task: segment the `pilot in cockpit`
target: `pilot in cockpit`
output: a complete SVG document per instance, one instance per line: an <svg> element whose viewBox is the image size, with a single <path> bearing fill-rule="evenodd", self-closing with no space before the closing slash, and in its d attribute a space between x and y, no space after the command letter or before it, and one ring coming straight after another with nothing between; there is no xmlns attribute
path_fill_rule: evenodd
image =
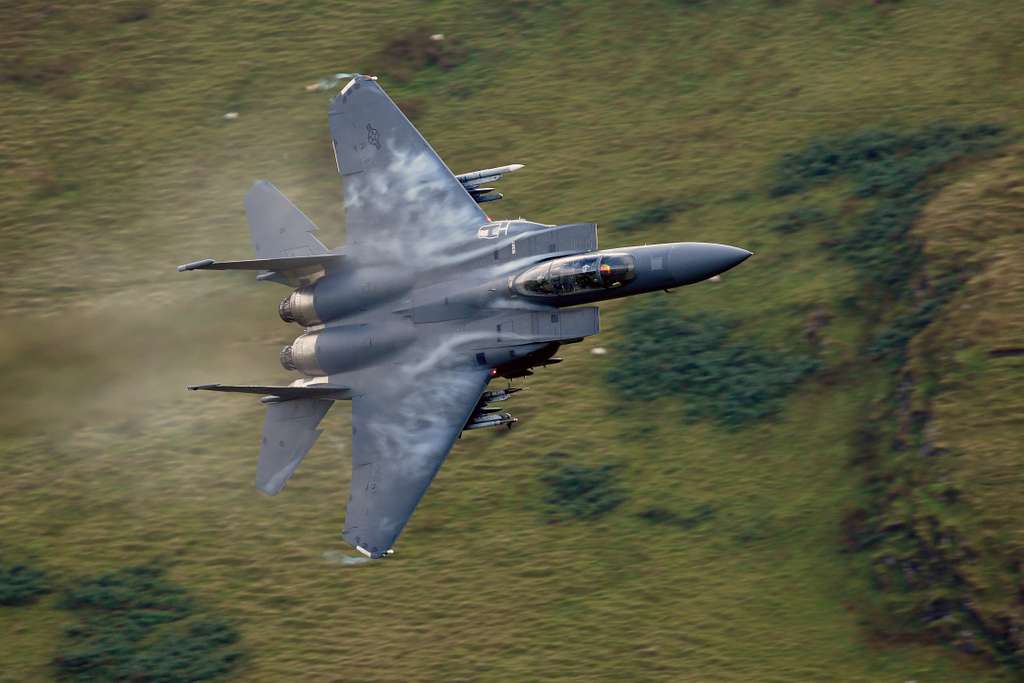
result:
<svg viewBox="0 0 1024 683"><path fill-rule="evenodd" d="M564 295L617 287L627 283L635 277L635 259L629 254L604 254L579 257L568 257L540 264L515 279L515 288L521 295Z"/></svg>

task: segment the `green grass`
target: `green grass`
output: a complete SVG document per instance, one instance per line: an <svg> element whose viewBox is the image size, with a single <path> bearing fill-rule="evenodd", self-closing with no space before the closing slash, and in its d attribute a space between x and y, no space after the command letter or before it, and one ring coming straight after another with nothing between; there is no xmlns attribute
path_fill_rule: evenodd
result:
<svg viewBox="0 0 1024 683"><path fill-rule="evenodd" d="M63 641L53 663L64 677L86 681L105 680L143 680L155 683L185 683L216 678L231 673L242 653L233 649L239 638L239 633L227 623L199 612L185 590L165 580L163 568L151 564L127 567L82 581L66 590L59 604L61 608L74 611L80 618L79 623L65 630Z"/></svg>
<svg viewBox="0 0 1024 683"><path fill-rule="evenodd" d="M549 507L549 516L552 521L578 519L596 519L618 508L628 498L616 474L622 466L617 464L605 464L593 467L566 461L568 454L555 452L547 455L549 471L542 475L541 480L549 489L546 501Z"/></svg>
<svg viewBox="0 0 1024 683"><path fill-rule="evenodd" d="M648 401L658 397L678 395L684 397L688 419L711 418L728 427L736 428L779 413L787 396L795 390L801 380L819 368L819 361L806 353L761 348L744 339L735 339L738 322L720 314L703 313L686 317L680 316L662 300L635 305L625 319L626 335L614 349L620 361L608 374L608 380L625 400Z"/></svg>
<svg viewBox="0 0 1024 683"><path fill-rule="evenodd" d="M836 237L818 223L789 233L771 229L771 219L809 204L842 213L850 187L826 185L799 196L771 197L777 161L812 140L872 127L910 131L935 121L1018 126L1024 91L1019 2L911 0L880 5L850 0L600 3L534 1L509 4L451 2L189 4L155 2L147 19L120 22L132 3L80 7L32 2L0 8L0 170L0 366L6 390L0 404L0 554L28 558L61 585L152 560L173 560L167 578L237 625L247 657L234 678L254 681L307 680L996 681L1010 674L941 645L887 640L870 628L873 593L858 558L843 552L841 514L862 495L851 438L888 371L860 357L875 331L862 298L862 275L821 242ZM326 127L326 98L302 87L338 70L370 69L387 42L417 26L459 39L466 61L451 69L429 65L404 83L380 79L396 100L417 102L416 124L456 172L516 161L528 167L504 181L494 214L553 222L598 221L602 246L686 239L733 243L757 253L718 284L699 284L662 297L679 313L717 311L744 322L735 334L765 348L800 349L793 335L819 309L833 316L821 333L823 369L786 399L778 416L737 430L685 419L687 407L673 397L631 403L604 379L622 355L588 353L623 342L630 300L602 306L603 334L560 352L567 362L538 372L509 408L522 420L511 433L472 433L459 443L401 539L394 561L352 567L331 563L323 554L338 547L348 476L348 406L334 407L317 446L281 496L268 500L251 487L262 409L244 398L185 395L187 382L282 380L275 353L296 334L274 315L283 289L234 274L177 274L173 265L202 257L245 257L250 251L240 200L254 178L269 178L312 218L332 245L343 236L343 216ZM953 475L994 508L1020 474L986 450L983 425L993 417L969 390L978 378L953 374L941 419L971 465ZM584 467L616 462L629 499L597 520L548 524L545 453L565 451ZM0 609L0 661L9 680L47 680L68 616L48 595L33 605ZM1009 311L1024 310L998 279L970 292L975 301L998 300L1002 312L974 307L963 324L980 335ZM984 351L983 380L1009 398L1020 383L1014 359L989 360ZM686 202L686 210L621 230L614 222L665 202ZM982 194L949 209L949 232L991 200ZM683 519L712 508L696 525L655 523L641 515L653 508ZM998 425L999 444L1012 444L1020 429L1009 417ZM1019 520L999 512L999 533L1019 540ZM1009 231L999 253L1020 253Z"/></svg>
<svg viewBox="0 0 1024 683"><path fill-rule="evenodd" d="M52 591L47 579L46 573L39 569L21 564L14 564L8 566L0 565L0 606L17 606L29 604L36 601L39 597Z"/></svg>

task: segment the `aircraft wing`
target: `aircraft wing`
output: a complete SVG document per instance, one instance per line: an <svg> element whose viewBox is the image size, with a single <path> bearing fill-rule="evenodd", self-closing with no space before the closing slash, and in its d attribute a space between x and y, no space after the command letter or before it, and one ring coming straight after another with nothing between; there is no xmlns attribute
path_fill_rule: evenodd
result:
<svg viewBox="0 0 1024 683"><path fill-rule="evenodd" d="M428 361L408 354L397 362L374 368L370 388L352 399L352 475L343 538L367 556L375 558L385 555L397 538L433 479L477 404L490 377L487 368L428 367Z"/></svg>
<svg viewBox="0 0 1024 683"><path fill-rule="evenodd" d="M406 256L410 259L421 257L432 249L442 250L452 243L473 237L478 227L488 221L487 217L436 153L373 78L357 75L332 101L329 112L329 123L338 168L343 180L347 244L363 251L383 251L390 255Z"/></svg>

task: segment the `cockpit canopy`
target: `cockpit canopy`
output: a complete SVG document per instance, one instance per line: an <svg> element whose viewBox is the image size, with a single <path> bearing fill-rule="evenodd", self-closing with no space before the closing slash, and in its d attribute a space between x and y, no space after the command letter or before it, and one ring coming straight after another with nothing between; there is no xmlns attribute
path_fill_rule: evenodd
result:
<svg viewBox="0 0 1024 683"><path fill-rule="evenodd" d="M565 257L542 263L528 270L514 280L513 287L517 293L526 296L551 296L575 294L590 291L609 289L621 286L635 278L635 259L631 254L607 254Z"/></svg>

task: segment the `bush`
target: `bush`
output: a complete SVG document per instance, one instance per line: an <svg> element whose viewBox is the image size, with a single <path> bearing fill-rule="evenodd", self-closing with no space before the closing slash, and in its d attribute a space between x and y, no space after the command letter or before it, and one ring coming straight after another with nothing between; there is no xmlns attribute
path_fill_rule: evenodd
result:
<svg viewBox="0 0 1024 683"><path fill-rule="evenodd" d="M905 133L875 129L868 129L845 135L816 139L799 152L785 154L776 167L774 184L771 192L774 197L793 194L844 176L854 180L854 194L859 197L904 195L915 187L928 175L957 158L989 149L1004 142L1003 129L995 124L960 126L938 122L915 132Z"/></svg>
<svg viewBox="0 0 1024 683"><path fill-rule="evenodd" d="M804 228L814 226L827 226L834 225L834 219L825 211L818 207L806 206L778 216L769 224L771 230L785 234L796 232Z"/></svg>
<svg viewBox="0 0 1024 683"><path fill-rule="evenodd" d="M992 149L1007 142L1003 129L994 124L956 125L941 123L932 123L917 131L901 132L871 129L811 141L802 151L785 154L776 166L772 195L779 196L796 193L843 178L852 181L854 198L877 199L854 218L852 234L833 243L837 252L857 269L864 281L880 286L894 298L899 298L923 263L920 243L911 238L911 226L936 188L925 182L930 176L957 159ZM798 222L784 220L772 226L784 232L801 227Z"/></svg>
<svg viewBox="0 0 1024 683"><path fill-rule="evenodd" d="M129 567L106 574L94 579L85 580L75 587L67 590L61 601L60 606L67 609L91 609L123 612L128 615L161 613L168 615L169 620L184 618L192 613L192 605L183 588L170 584L163 579L163 569L150 565Z"/></svg>
<svg viewBox="0 0 1024 683"><path fill-rule="evenodd" d="M851 235L837 243L836 251L856 268L867 282L880 284L898 296L905 288L911 277L923 263L921 245L911 237L911 227L926 199L922 194L910 197L885 200L859 215L854 222L855 227Z"/></svg>
<svg viewBox="0 0 1024 683"><path fill-rule="evenodd" d="M901 367L904 363L907 347L914 336L930 324L956 292L961 288L966 278L963 274L955 274L935 285L924 289L919 295L918 300L909 312L895 317L877 331L868 349L870 355L875 359L888 358L895 360Z"/></svg>
<svg viewBox="0 0 1024 683"><path fill-rule="evenodd" d="M7 606L16 606L29 604L37 600L40 596L51 592L45 572L20 564L8 565L0 565L0 605Z"/></svg>
<svg viewBox="0 0 1024 683"><path fill-rule="evenodd" d="M611 225L618 230L631 231L650 225L664 224L670 222L675 214L693 208L694 204L688 202L667 200L659 200L645 207L614 220Z"/></svg>
<svg viewBox="0 0 1024 683"><path fill-rule="evenodd" d="M616 472L622 467L617 464L608 464L593 466L561 462L567 455L559 453L553 453L548 456L548 471L540 479L550 488L546 501L550 507L551 517L557 519L568 515L580 519L595 519L613 510L626 500L626 496L616 479Z"/></svg>
<svg viewBox="0 0 1024 683"><path fill-rule="evenodd" d="M465 62L468 57L468 51L458 38L446 37L435 40L433 31L421 26L407 31L391 39L377 54L373 61L375 72L385 75L391 80L401 82L411 81L421 69L435 66L445 70L449 70Z"/></svg>
<svg viewBox="0 0 1024 683"><path fill-rule="evenodd" d="M198 614L193 602L182 588L166 581L161 568L153 566L136 566L119 570L82 582L65 593L60 606L78 612L82 622L67 629L64 642L54 663L63 674L85 680L136 681L171 683L206 680L230 672L241 653L230 646L238 642L240 636L230 625Z"/></svg>
<svg viewBox="0 0 1024 683"><path fill-rule="evenodd" d="M620 345L621 361L609 372L608 379L628 399L650 400L665 396L683 395L687 400L687 413L692 418L712 418L730 427L739 427L751 421L775 414L781 409L783 400L803 378L817 369L820 363L813 357L763 348L733 340L731 336L737 326L731 319L705 313L682 317L659 299L650 304L635 308L627 315L625 336Z"/></svg>
<svg viewBox="0 0 1024 683"><path fill-rule="evenodd" d="M715 517L715 508L709 504L702 504L697 506L686 516L661 507L651 507L637 514L640 518L652 523L673 526L686 530L691 529Z"/></svg>
<svg viewBox="0 0 1024 683"><path fill-rule="evenodd" d="M147 20L152 16L155 6L154 0L144 0L136 2L131 2L115 9L115 20L119 23L132 23Z"/></svg>

